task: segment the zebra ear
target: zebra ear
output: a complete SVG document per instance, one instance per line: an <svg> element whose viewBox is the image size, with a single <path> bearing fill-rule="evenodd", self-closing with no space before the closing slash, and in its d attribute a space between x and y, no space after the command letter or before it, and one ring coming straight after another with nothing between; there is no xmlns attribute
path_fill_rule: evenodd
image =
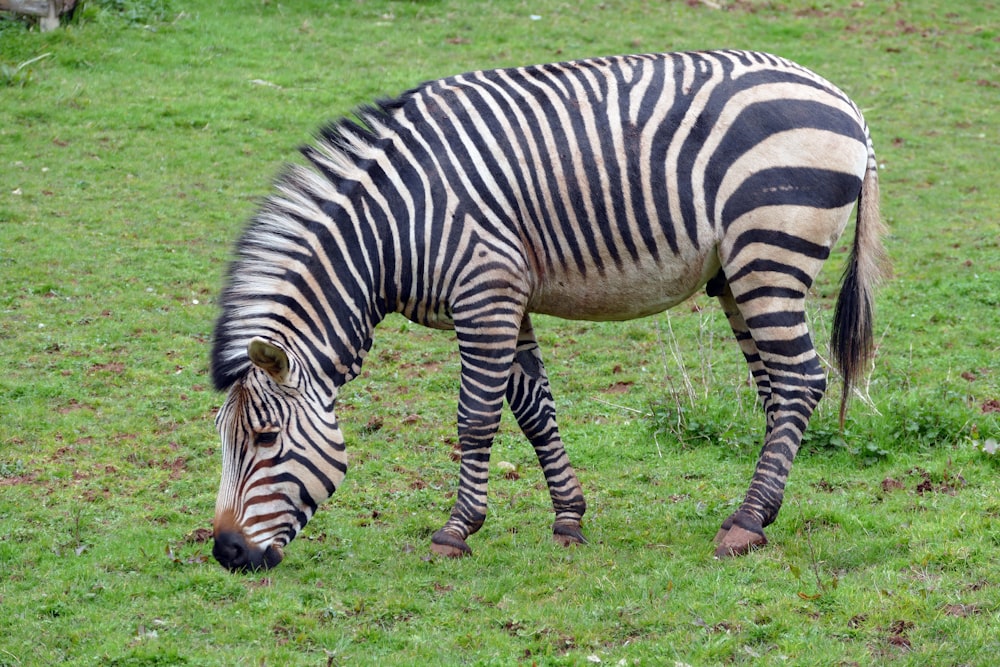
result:
<svg viewBox="0 0 1000 667"><path fill-rule="evenodd" d="M279 346L260 337L254 337L248 345L248 355L252 363L268 373L274 380L280 384L286 383L289 372L289 360L287 352Z"/></svg>

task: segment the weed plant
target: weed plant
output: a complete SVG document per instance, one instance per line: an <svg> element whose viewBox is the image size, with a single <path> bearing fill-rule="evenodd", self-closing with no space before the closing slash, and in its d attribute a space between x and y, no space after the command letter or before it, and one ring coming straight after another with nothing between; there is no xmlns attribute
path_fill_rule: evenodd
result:
<svg viewBox="0 0 1000 667"><path fill-rule="evenodd" d="M23 22L0 19L0 351L6 362L0 392L0 665L581 665L993 665L999 652L1000 440L1000 147L997 134L1000 38L997 3L869 2L484 2L381 0L213 2L87 1L63 29L42 35ZM431 560L427 544L450 510L457 481L454 416L459 366L453 334L424 330L394 317L382 324L361 377L345 388L337 407L352 461L346 482L290 547L281 567L267 574L230 575L211 560L210 524L221 464L212 416L223 398L211 390L206 361L218 294L233 241L281 166L321 123L424 80L470 70L617 53L717 47L767 49L808 65L838 84L861 105L875 137L894 274L877 298L878 353L868 386L854 400L843 431L837 425L837 377L811 425L767 547L737 561L712 561L711 537L746 489L764 428L743 362L718 306L702 294L665 315L628 323L535 322L555 393L564 435L588 497L587 547L562 549L550 540L551 509L535 457L508 414L494 448L489 517L465 560ZM846 235L814 286L809 315L822 352L851 234Z"/></svg>

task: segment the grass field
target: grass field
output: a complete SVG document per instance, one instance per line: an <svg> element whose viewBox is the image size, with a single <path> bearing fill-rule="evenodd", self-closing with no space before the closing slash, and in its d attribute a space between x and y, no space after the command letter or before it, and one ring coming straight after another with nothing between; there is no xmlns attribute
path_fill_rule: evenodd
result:
<svg viewBox="0 0 1000 667"><path fill-rule="evenodd" d="M1000 6L997 2L609 1L600 3L343 0L332 2L87 1L69 26L45 35L5 18L0 25L0 405L0 665L582 665L993 665L1000 650L1000 414ZM448 516L459 468L452 458L458 366L454 337L391 318L382 325L362 377L344 388L338 406L352 461L347 481L288 549L282 566L266 574L230 575L211 559L210 527L221 462L212 417L223 398L211 390L206 361L218 292L233 241L273 178L317 126L365 102L459 71L619 53L716 47L765 49L792 58L839 84L863 109L876 141L895 277L879 292L876 359L866 401L855 400L844 432L837 430L837 381L812 423L767 547L739 560L714 561L710 538L746 490L763 430L740 354L715 303L703 295L664 315L619 325L536 320L568 447L588 497L587 547L560 549L550 539L551 507L533 453L508 415L494 449L489 520L470 541L475 556L459 560L430 559L429 538ZM809 305L817 340L825 342L848 237L822 272Z"/></svg>

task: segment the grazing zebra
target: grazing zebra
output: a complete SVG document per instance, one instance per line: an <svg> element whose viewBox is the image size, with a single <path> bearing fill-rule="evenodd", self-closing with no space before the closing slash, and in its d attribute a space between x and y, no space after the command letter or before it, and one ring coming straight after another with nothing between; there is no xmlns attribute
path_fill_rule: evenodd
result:
<svg viewBox="0 0 1000 667"><path fill-rule="evenodd" d="M882 255L875 156L862 114L843 92L805 68L773 55L738 50L615 57L465 74L428 83L327 126L303 152L309 164L289 167L241 237L222 297L211 357L214 385L229 394L216 419L223 447L223 469L214 522L216 559L233 570L274 567L286 546L342 481L348 464L335 410L338 388L359 374L376 326L390 312L457 334L462 369L457 418L461 455L458 493L449 519L432 537L432 551L453 557L469 553L466 540L486 519L489 454L505 398L538 456L555 511L554 538L564 544L583 543L584 495L559 437L553 401L529 313L544 313L571 319L622 320L656 314L688 298L703 286L719 299L756 382L766 421L765 441L748 492L716 536L717 556L739 555L766 543L763 529L776 518L794 455L827 382L807 328L803 299L857 204L856 237L834 316L832 352L845 383L843 404L872 355L872 291Z"/></svg>

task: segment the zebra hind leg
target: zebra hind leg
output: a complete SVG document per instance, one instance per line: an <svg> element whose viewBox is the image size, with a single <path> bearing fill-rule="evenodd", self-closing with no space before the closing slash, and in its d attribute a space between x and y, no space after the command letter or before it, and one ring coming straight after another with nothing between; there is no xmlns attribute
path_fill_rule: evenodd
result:
<svg viewBox="0 0 1000 667"><path fill-rule="evenodd" d="M769 375L762 362L756 345L736 302L724 272L720 269L719 273L707 286L707 295L717 297L750 370L750 374L756 385L759 403L763 407L767 405L771 392ZM735 555L763 545L767 542L762 530L758 533L737 526L736 531L727 541L727 536L732 529L734 520L739 511L731 514L723 523L713 541L717 546L725 542L727 546L722 556ZM768 417L765 441L770 432L772 422Z"/></svg>
<svg viewBox="0 0 1000 667"><path fill-rule="evenodd" d="M522 322L516 353L507 390L507 401L521 429L534 448L546 480L555 513L553 536L555 541L565 546L587 543L580 526L582 517L586 510L586 504L581 487L571 465L558 431L552 395L530 319L526 314Z"/></svg>
<svg viewBox="0 0 1000 667"><path fill-rule="evenodd" d="M826 387L826 377L817 355L805 321L804 299L808 285L802 282L783 285L763 284L751 274L744 273L720 298L756 380L766 417L765 439L751 483L743 502L736 512L726 519L717 535L716 558L742 555L768 542L762 530L776 518L782 504L785 485L808 422Z"/></svg>
<svg viewBox="0 0 1000 667"><path fill-rule="evenodd" d="M732 290L721 269L719 273L707 286L707 294L718 298L720 304L733 332L735 338L743 354L757 389L759 403L762 407L766 405L771 393L770 380L767 371L762 362L756 345L733 295Z"/></svg>

